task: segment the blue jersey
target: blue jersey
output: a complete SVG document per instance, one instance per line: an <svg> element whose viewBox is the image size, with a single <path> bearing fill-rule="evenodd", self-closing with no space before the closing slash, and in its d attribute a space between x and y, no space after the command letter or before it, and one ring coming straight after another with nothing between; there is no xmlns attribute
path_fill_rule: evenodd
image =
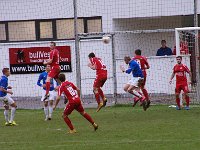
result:
<svg viewBox="0 0 200 150"><path fill-rule="evenodd" d="M6 90L7 90L8 84L8 76L7 78L4 74L0 79L0 87ZM8 94L2 91L0 91L0 97L3 97L7 95Z"/></svg>
<svg viewBox="0 0 200 150"><path fill-rule="evenodd" d="M45 70L45 72L42 72L39 77L37 83L38 86L42 87L43 84L46 84L46 81L48 74ZM51 79L50 82L50 91L53 91L54 90L54 86L53 79ZM46 90L46 88L42 88L45 90ZM42 85L41 83L42 80Z"/></svg>
<svg viewBox="0 0 200 150"><path fill-rule="evenodd" d="M129 63L129 67L126 71L126 73L130 74L132 72L133 77L139 77L144 78L142 71L139 65L135 60L131 60Z"/></svg>

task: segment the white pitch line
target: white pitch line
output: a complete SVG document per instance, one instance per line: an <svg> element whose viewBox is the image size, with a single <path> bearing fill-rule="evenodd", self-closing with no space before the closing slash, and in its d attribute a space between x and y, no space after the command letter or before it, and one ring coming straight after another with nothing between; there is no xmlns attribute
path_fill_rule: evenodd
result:
<svg viewBox="0 0 200 150"><path fill-rule="evenodd" d="M99 141L101 142L95 141L66 141L67 144L57 145L52 145L47 147L63 147L69 145L71 142L71 144L88 145L92 145L103 144L101 143L106 144L127 144L134 143L149 142L189 142L200 141L200 139L191 140L190 138L190 140L188 139L176 140L178 139L170 140L172 139L168 140L163 140L157 139L159 140L132 140L116 141L112 141L108 142L110 141L105 142Z"/></svg>

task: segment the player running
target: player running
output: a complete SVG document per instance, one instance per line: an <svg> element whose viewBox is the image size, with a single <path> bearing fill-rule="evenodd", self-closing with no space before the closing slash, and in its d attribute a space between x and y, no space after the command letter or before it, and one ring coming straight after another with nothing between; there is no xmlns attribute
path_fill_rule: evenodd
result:
<svg viewBox="0 0 200 150"><path fill-rule="evenodd" d="M129 56L125 56L124 59L125 63L130 65L129 66L129 67L126 71L125 68L122 66L120 66L121 71L129 74L132 72L133 78L125 85L124 90L126 92L128 92L133 95L137 97L138 99L138 101L140 101L142 106L143 106L144 111L146 111L147 107L146 106L145 96L144 96L137 91L138 88L140 88L143 81L144 75L143 77L142 70L141 71L140 67L136 61L131 59Z"/></svg>
<svg viewBox="0 0 200 150"><path fill-rule="evenodd" d="M56 81L56 82L60 84L61 83L59 79L58 80L58 76L61 70L60 68L59 61L59 52L56 48L56 44L55 42L51 42L50 45L50 50L51 50L49 59L42 64L46 65L50 65L51 67L51 69L49 73L48 74L46 82L46 93L43 100L44 102L50 95L49 96L50 87L50 81L53 77Z"/></svg>
<svg viewBox="0 0 200 150"><path fill-rule="evenodd" d="M55 103L54 110L55 110L60 100L61 94L64 93L68 100L68 103L65 108L62 116L65 122L68 126L70 129L69 133L76 133L76 131L71 122L69 118L68 117L74 109L76 110L85 118L93 125L95 132L98 128L98 126L93 120L90 116L90 115L85 112L83 107L81 103L80 96L80 91L73 83L66 81L65 75L64 74L60 74L59 77L60 81L62 82L58 90L58 95L56 101L56 105Z"/></svg>
<svg viewBox="0 0 200 150"><path fill-rule="evenodd" d="M102 88L107 79L107 71L106 66L100 58L96 57L94 53L90 53L88 56L90 60L91 63L88 64L88 68L89 67L94 70L96 70L96 78L93 85L93 91L95 95L96 100L98 104L97 113L101 108L106 106L107 99L104 94L101 88ZM101 97L103 102L100 101L100 95Z"/></svg>
<svg viewBox="0 0 200 150"><path fill-rule="evenodd" d="M189 90L188 88L188 84L191 84L191 81L192 75L190 71L186 65L182 64L182 58L181 56L177 56L176 59L177 60L177 64L174 66L172 75L171 76L170 81L169 83L171 84L174 77L176 74L176 89L175 87L176 101L177 105L176 109L179 110L181 109L180 103L180 99L179 96L181 91L183 90L186 102L186 106L185 109L187 110L191 109L189 107L189 102L190 100L188 94ZM190 81L188 83L187 80L186 73L188 73L190 77Z"/></svg>
<svg viewBox="0 0 200 150"><path fill-rule="evenodd" d="M134 55L133 60L135 60L139 65L141 69L144 76L144 79L142 84L141 85L141 89L143 93L143 94L146 98L147 102L147 107L146 105L147 109L149 107L151 102L150 102L149 98L148 93L145 87L147 74L146 71L146 69L149 69L150 67L148 62L146 58L147 57L141 56L141 51L142 50L138 49L136 50L135 51L135 57ZM134 102L133 107L137 104L138 100L138 98L133 100L135 101Z"/></svg>
<svg viewBox="0 0 200 150"><path fill-rule="evenodd" d="M10 90L7 89L12 89L12 87L10 86L8 86L8 76L10 76L10 73L9 68L3 68L2 72L3 74L3 76L1 76L0 81L0 100L3 101L5 110L4 109L4 114L6 122L5 125L8 126L13 126L17 125L15 121L14 120L16 110L17 106L15 102L11 97L10 95L11 95L14 93ZM11 106L11 114L9 119L9 117L9 106Z"/></svg>
<svg viewBox="0 0 200 150"><path fill-rule="evenodd" d="M43 100L46 93L46 81L49 71L50 73L51 67L50 65L46 65L46 71L41 73L38 79L37 84L39 86L43 88L43 91L41 101L43 101L44 103L44 107L45 121L50 120L52 119L53 107L53 102L55 99L55 91L53 79L50 80L50 85L49 98L48 98L44 101ZM49 102L49 106L48 108L48 104ZM41 83L42 80L42 85Z"/></svg>

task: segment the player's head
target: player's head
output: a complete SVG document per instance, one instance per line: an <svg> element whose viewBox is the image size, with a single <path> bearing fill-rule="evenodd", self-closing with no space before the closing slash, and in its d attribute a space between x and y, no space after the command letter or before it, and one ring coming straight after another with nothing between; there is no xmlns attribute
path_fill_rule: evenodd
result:
<svg viewBox="0 0 200 150"><path fill-rule="evenodd" d="M61 82L63 82L67 79L66 78L64 74L59 74L59 76L58 77Z"/></svg>
<svg viewBox="0 0 200 150"><path fill-rule="evenodd" d="M131 60L130 56L125 56L124 59L125 63L128 64L129 64L129 63Z"/></svg>
<svg viewBox="0 0 200 150"><path fill-rule="evenodd" d="M56 43L52 41L51 43L50 41L50 48L51 50L55 49L56 45Z"/></svg>
<svg viewBox="0 0 200 150"><path fill-rule="evenodd" d="M181 64L182 60L182 56L177 56L176 59L178 64Z"/></svg>
<svg viewBox="0 0 200 150"><path fill-rule="evenodd" d="M45 69L48 73L49 71L50 73L51 67L50 65L46 65L45 68Z"/></svg>
<svg viewBox="0 0 200 150"><path fill-rule="evenodd" d="M95 56L95 54L93 52L89 54L88 57L90 58L94 58Z"/></svg>
<svg viewBox="0 0 200 150"><path fill-rule="evenodd" d="M135 51L135 55L137 55L141 56L141 51L142 50L138 49L136 50Z"/></svg>
<svg viewBox="0 0 200 150"><path fill-rule="evenodd" d="M9 68L3 68L2 73L4 74L2 75L9 76L10 75L10 71Z"/></svg>
<svg viewBox="0 0 200 150"><path fill-rule="evenodd" d="M166 40L162 40L161 43L162 47L165 48L166 46Z"/></svg>

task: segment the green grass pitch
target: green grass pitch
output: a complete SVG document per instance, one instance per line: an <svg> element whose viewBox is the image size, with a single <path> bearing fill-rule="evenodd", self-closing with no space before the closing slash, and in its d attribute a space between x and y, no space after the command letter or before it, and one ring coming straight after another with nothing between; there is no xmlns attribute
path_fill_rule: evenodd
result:
<svg viewBox="0 0 200 150"><path fill-rule="evenodd" d="M8 127L4 126L4 121L3 110L0 111L0 150L56 150L105 150L109 149L122 150L200 150L200 107L194 107L188 111L185 110L177 111L173 108L169 108L166 106L151 106L149 110L145 112L139 107L134 108L127 106L116 106L112 107L108 107L103 109L97 114L94 109L85 109L94 119L99 125L97 132L94 132L92 126L80 115L74 111L70 117L78 133L72 135L67 133L68 129L61 117L62 111L61 109L56 110L53 115L53 120L44 122L43 110L17 110L15 121L20 125Z"/></svg>

